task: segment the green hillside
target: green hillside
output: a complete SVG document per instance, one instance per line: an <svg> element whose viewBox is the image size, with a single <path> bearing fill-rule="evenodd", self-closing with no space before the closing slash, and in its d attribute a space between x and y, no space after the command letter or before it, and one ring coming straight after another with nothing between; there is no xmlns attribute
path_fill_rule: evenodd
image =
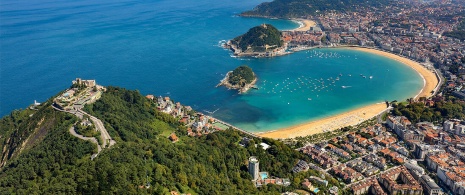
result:
<svg viewBox="0 0 465 195"><path fill-rule="evenodd" d="M283 45L283 41L281 39L281 32L273 26L269 24L262 24L262 25L251 28L248 32L244 34L233 39L231 42L239 48L244 52L250 48L253 52L262 52L280 47Z"/></svg>
<svg viewBox="0 0 465 195"><path fill-rule="evenodd" d="M389 4L389 1L385 0L374 0L370 1L358 0L273 0L275 1L261 3L252 10L248 11L242 13L243 16L262 16L267 17L290 18L295 18L304 17L310 15L315 15L325 11L332 10L340 11L341 12L353 10L357 7L366 6L380 6Z"/></svg>
<svg viewBox="0 0 465 195"><path fill-rule="evenodd" d="M229 76L228 80L231 85L238 85L243 86L250 83L255 79L255 75L252 70L251 68L246 65L242 65L233 70L233 71Z"/></svg>
<svg viewBox="0 0 465 195"><path fill-rule="evenodd" d="M157 111L155 104L137 92L115 87L108 87L102 98L95 103L86 107L86 111L102 120L109 133L118 143L102 151L95 160L90 160L90 155L96 151L96 146L90 142L83 141L68 134L69 127L78 120L74 115L53 110L48 101L37 110L25 110L13 112L10 116L2 117L1 124L2 146L9 145L14 154L0 170L0 194L153 194L168 194L173 191L196 194L276 194L298 188L302 179L311 175L319 175L314 171L297 174L291 174L291 169L298 159L310 159L278 141L254 138L247 148L237 144L244 135L236 131L228 130L197 137L186 137L186 129L170 116ZM271 185L256 189L247 170L247 158L253 155L260 159L260 170L268 171L273 176L290 178L293 185L286 187ZM166 132L176 132L180 140L174 144L166 138ZM265 151L260 147L256 148L253 143L266 142L272 147ZM149 182L150 188L140 188Z"/></svg>

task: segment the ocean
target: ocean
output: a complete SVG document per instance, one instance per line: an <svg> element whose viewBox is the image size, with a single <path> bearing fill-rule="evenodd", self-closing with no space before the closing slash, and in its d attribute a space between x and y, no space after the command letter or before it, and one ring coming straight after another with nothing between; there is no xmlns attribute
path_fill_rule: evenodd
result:
<svg viewBox="0 0 465 195"><path fill-rule="evenodd" d="M347 49L317 49L269 59L231 58L231 52L220 47L220 43L246 32L250 28L267 22L282 30L297 28L297 22L259 18L246 18L237 16L240 12L251 9L262 1L203 0L195 1L171 0L139 1L135 0L69 1L50 0L24 1L5 0L0 2L0 116L8 115L14 109L25 108L36 100L41 102L70 86L74 78L96 79L98 84L117 86L139 90L143 95L150 94L168 96L177 101L252 132L261 132L289 126L328 116L366 105L383 101L402 100L415 96L423 85L422 79L414 70L395 61L384 57ZM215 87L227 72L242 64L249 65L258 76L258 89L239 95L236 91Z"/></svg>

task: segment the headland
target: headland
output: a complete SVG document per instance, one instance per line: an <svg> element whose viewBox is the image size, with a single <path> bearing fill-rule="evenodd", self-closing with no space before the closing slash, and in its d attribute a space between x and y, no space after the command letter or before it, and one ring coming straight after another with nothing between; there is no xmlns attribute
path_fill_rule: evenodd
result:
<svg viewBox="0 0 465 195"><path fill-rule="evenodd" d="M278 29L273 26L269 24L263 24L258 26L251 28L248 32L233 39L228 41L225 47L231 49L234 53L235 56L244 57L270 57L282 55L286 54L286 50L287 46L284 42L282 38L282 33Z"/></svg>
<svg viewBox="0 0 465 195"><path fill-rule="evenodd" d="M281 33L286 31L279 31L274 27L268 24L263 24L253 28L243 35L237 37L227 42L222 46L234 52L234 56L241 57L255 57L259 58L266 57L273 57L286 55L292 53L295 49L290 52L287 41L284 41L284 38ZM306 19L290 19L299 24L299 27L291 30L287 30L287 32L304 32L308 31L317 24L314 21ZM275 41L271 38L265 38L268 40L259 40L264 38L262 37L274 37ZM270 36L270 34L281 34L278 36ZM271 43L279 43L280 44L268 44ZM256 44L255 42L259 42L261 44ZM269 34L267 31L273 32Z"/></svg>
<svg viewBox="0 0 465 195"><path fill-rule="evenodd" d="M388 109L387 104L383 102L354 109L347 112L332 116L289 127L257 134L263 137L275 138L293 138L301 136L306 136L333 130L352 125L356 125L364 121L379 115ZM355 47L347 47L347 48L383 56L400 62L407 66L411 67L413 69L423 78L424 84L422 89L414 98L425 97L429 97L433 94L431 92L435 89L439 82L434 72L427 69L419 63L397 55L374 49Z"/></svg>

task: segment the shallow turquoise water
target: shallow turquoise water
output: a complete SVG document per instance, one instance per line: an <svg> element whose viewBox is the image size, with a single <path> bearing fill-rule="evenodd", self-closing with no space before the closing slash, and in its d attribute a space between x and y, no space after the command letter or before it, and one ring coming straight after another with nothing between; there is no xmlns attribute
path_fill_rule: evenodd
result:
<svg viewBox="0 0 465 195"><path fill-rule="evenodd" d="M144 94L169 96L200 111L215 111L214 116L251 131L264 131L287 126L326 116L364 105L387 100L402 100L414 96L422 86L421 77L408 67L383 57L345 49L319 49L271 59L240 59L230 57L231 53L218 46L219 41L230 39L245 32L251 27L264 23L270 23L281 29L291 29L297 27L296 23L283 20L271 20L259 18L245 18L234 16L242 11L252 8L262 1L223 1L203 0L197 1L167 0L137 1L132 0L114 1L61 1L55 0L23 1L5 0L0 2L0 116L6 115L13 109L24 108L35 100L43 101L69 86L74 78L95 79L102 85L111 85L140 90ZM235 91L214 87L225 73L242 64L247 64L252 67L259 77L258 85L261 89L239 96ZM314 78L326 82L319 87L328 86L317 91ZM363 79L360 74L374 77ZM332 83L331 78L341 77Z"/></svg>
<svg viewBox="0 0 465 195"><path fill-rule="evenodd" d="M258 84L259 90L251 90L248 94L239 96L233 106L218 110L217 115L221 118L232 121L237 126L255 131L265 131L289 126L337 114L355 108L379 102L397 100L404 100L417 94L423 85L422 79L414 70L395 61L384 57L347 49L332 49L317 49L295 53L291 55L273 59L253 59L248 62L260 77ZM248 113L237 117L235 113Z"/></svg>

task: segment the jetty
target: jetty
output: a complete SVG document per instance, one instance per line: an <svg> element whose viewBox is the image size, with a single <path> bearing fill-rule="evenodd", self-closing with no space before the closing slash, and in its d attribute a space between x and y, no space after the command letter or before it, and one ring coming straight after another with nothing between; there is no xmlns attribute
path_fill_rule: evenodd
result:
<svg viewBox="0 0 465 195"><path fill-rule="evenodd" d="M228 123L223 121L216 118L214 118L215 120L215 122L217 122L227 126L231 128L241 132L248 135L253 136L251 137L261 138L261 136L257 135L242 129L232 125Z"/></svg>

